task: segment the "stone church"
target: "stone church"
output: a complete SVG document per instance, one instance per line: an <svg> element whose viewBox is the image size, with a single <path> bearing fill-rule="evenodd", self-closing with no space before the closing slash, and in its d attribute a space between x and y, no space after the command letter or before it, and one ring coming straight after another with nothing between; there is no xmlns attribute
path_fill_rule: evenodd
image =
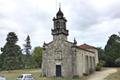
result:
<svg viewBox="0 0 120 80"><path fill-rule="evenodd" d="M77 40L76 42L75 38L73 42L69 42L67 39L69 32L66 28L66 22L67 22L66 18L65 18L63 13L59 7L59 10L56 15L53 19L54 24L53 22L54 28L50 31L52 31L53 39L54 40L48 43L44 43L43 48L44 48L42 60L42 72L43 76L50 77L68 77L81 76L85 74L87 74L87 75L95 71L95 67L98 62L98 53L97 48L94 47L87 44L85 44L78 46L77 44Z"/></svg>

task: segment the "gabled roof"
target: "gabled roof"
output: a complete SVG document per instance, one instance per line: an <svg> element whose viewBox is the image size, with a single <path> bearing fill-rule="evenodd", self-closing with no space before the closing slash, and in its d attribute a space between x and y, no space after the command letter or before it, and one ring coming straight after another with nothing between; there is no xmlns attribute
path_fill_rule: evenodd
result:
<svg viewBox="0 0 120 80"><path fill-rule="evenodd" d="M98 49L95 47L87 44L83 44L79 46L80 48L87 49Z"/></svg>

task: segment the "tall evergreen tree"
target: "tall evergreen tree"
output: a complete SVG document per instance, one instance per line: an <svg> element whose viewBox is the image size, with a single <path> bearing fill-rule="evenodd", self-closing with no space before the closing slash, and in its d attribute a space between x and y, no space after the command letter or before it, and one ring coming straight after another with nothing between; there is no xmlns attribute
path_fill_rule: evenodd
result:
<svg viewBox="0 0 120 80"><path fill-rule="evenodd" d="M10 32L7 36L6 41L7 41L4 47L2 49L1 47L2 54L1 55L3 63L2 65L2 69L7 70L21 69L23 66L22 58L22 54L20 46L16 45L16 44L18 40L17 36L14 32Z"/></svg>
<svg viewBox="0 0 120 80"><path fill-rule="evenodd" d="M24 45L24 50L26 54L24 56L24 60L23 58L24 62L24 67L27 68L34 68L36 65L34 59L33 60L30 50L31 50L31 46L30 42L31 44L30 39L29 35L28 35L25 41L27 43L25 44Z"/></svg>
<svg viewBox="0 0 120 80"><path fill-rule="evenodd" d="M26 44L23 46L26 48L24 48L27 55L30 54L31 46L30 42L30 38L29 35L28 35L25 41L26 41Z"/></svg>
<svg viewBox="0 0 120 80"><path fill-rule="evenodd" d="M120 37L114 34L112 35L111 36L108 41L106 46L105 47L106 63L106 66L116 66L115 61L117 58L120 58L120 42L119 44Z"/></svg>

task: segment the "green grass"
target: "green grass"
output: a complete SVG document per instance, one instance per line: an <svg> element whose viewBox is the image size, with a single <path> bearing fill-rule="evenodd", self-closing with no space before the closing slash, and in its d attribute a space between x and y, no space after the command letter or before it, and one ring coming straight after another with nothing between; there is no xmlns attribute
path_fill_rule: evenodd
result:
<svg viewBox="0 0 120 80"><path fill-rule="evenodd" d="M26 73L32 74L35 80L86 80L86 77L82 77L78 79L74 79L62 78L56 78L54 77L50 78L42 77L41 74L41 70L39 69L26 69L24 70L16 70L8 71L4 71L0 72L0 75L4 75L5 76L7 80L16 80L17 76L21 74L28 74Z"/></svg>
<svg viewBox="0 0 120 80"><path fill-rule="evenodd" d="M28 70L13 70L13 71L2 71L2 72L0 72L1 75L4 75L7 78L7 80L16 80L17 76L21 74L24 74L24 73L26 74L29 73L33 75L33 77L35 78L35 80L37 80L36 78L39 78L40 75L40 69L28 69ZM39 80L39 79L38 80Z"/></svg>
<svg viewBox="0 0 120 80"><path fill-rule="evenodd" d="M120 80L120 67L117 71L117 72L111 74L104 79L106 80Z"/></svg>

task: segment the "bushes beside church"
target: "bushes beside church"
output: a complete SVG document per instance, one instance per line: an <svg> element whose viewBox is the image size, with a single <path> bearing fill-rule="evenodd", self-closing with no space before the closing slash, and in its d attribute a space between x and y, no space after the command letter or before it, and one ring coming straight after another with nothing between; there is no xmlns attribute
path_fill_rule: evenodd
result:
<svg viewBox="0 0 120 80"><path fill-rule="evenodd" d="M120 57L115 60L115 64L118 66L120 66Z"/></svg>
<svg viewBox="0 0 120 80"><path fill-rule="evenodd" d="M100 71L105 64L105 61L101 60L100 60L96 67L96 71Z"/></svg>

